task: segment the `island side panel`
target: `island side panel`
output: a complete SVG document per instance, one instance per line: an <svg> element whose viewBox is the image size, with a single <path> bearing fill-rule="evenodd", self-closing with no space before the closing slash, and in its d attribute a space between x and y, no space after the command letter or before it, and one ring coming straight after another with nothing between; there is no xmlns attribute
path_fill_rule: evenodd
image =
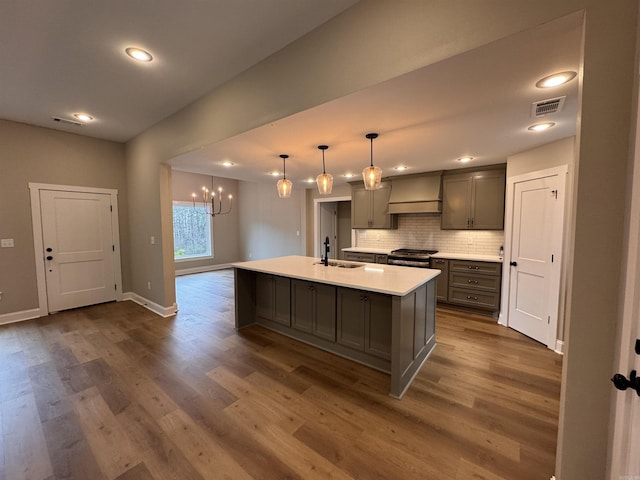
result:
<svg viewBox="0 0 640 480"><path fill-rule="evenodd" d="M235 304L235 328L240 329L256 322L256 277L255 272L239 268L234 268Z"/></svg>
<svg viewBox="0 0 640 480"><path fill-rule="evenodd" d="M390 396L397 398L401 398L426 359L435 346L435 281L431 280L403 297L393 296L393 302L391 376L391 387Z"/></svg>

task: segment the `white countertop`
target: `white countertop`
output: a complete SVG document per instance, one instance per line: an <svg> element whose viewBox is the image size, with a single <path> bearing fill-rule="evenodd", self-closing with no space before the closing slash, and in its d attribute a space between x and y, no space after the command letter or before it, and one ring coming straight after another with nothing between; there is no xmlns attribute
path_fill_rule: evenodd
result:
<svg viewBox="0 0 640 480"><path fill-rule="evenodd" d="M398 296L403 296L440 274L439 270L419 268L409 268L401 266L338 261L340 263L358 264L363 266L356 268L325 267L321 264L314 264L320 260L316 257L287 256L282 257L244 262L232 263L233 267L243 269L304 280Z"/></svg>
<svg viewBox="0 0 640 480"><path fill-rule="evenodd" d="M343 248L342 251L347 252L372 253L375 254L389 254L391 251L391 249L372 248L362 247L349 247L347 248Z"/></svg>
<svg viewBox="0 0 640 480"><path fill-rule="evenodd" d="M494 262L503 263L503 257L496 255L470 254L453 253L443 252L439 252L436 254L431 255L431 257L436 258L462 260L481 261Z"/></svg>
<svg viewBox="0 0 640 480"><path fill-rule="evenodd" d="M496 262L501 263L503 262L503 257L496 255L490 255L470 253L461 253L439 252L430 256L435 258L480 261ZM349 247L347 248L343 248L342 251L349 252L356 252L380 254L390 254L392 250L390 249L371 248L363 247Z"/></svg>

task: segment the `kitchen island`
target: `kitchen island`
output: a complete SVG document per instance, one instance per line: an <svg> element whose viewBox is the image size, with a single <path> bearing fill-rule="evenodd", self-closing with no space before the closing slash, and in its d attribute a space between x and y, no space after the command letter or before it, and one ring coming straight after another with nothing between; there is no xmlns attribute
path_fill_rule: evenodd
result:
<svg viewBox="0 0 640 480"><path fill-rule="evenodd" d="M289 256L262 260L234 263L235 291L235 329L257 324L325 350L390 374L390 395L400 399L435 346L435 280L440 270L406 268L397 266L338 261L330 260L331 266L324 266L316 257Z"/></svg>

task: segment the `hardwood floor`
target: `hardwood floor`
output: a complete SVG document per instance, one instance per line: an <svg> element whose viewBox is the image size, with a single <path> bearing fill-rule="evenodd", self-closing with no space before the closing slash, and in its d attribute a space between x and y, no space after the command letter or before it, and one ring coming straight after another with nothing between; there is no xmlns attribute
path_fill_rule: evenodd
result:
<svg viewBox="0 0 640 480"><path fill-rule="evenodd" d="M233 328L233 272L226 270L177 278L179 313L175 318L163 319L131 302L111 303L63 312L41 319L0 327L0 480L38 479L115 479L122 480L179 479L421 479L548 480L554 471L561 365L561 358L541 345L513 331L496 325L492 319L443 309L437 312L437 347L402 400L390 399L388 376L255 326L236 333Z"/></svg>

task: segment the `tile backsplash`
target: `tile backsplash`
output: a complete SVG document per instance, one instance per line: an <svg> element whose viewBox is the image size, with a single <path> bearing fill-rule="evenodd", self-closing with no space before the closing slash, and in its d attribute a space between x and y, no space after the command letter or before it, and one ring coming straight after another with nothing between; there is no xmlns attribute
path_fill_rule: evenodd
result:
<svg viewBox="0 0 640 480"><path fill-rule="evenodd" d="M425 214L398 215L398 226L397 230L361 229L356 230L356 247L392 249L402 248L433 249L443 252L491 255L498 255L500 246L504 245L504 231L456 230L440 230L440 216Z"/></svg>

